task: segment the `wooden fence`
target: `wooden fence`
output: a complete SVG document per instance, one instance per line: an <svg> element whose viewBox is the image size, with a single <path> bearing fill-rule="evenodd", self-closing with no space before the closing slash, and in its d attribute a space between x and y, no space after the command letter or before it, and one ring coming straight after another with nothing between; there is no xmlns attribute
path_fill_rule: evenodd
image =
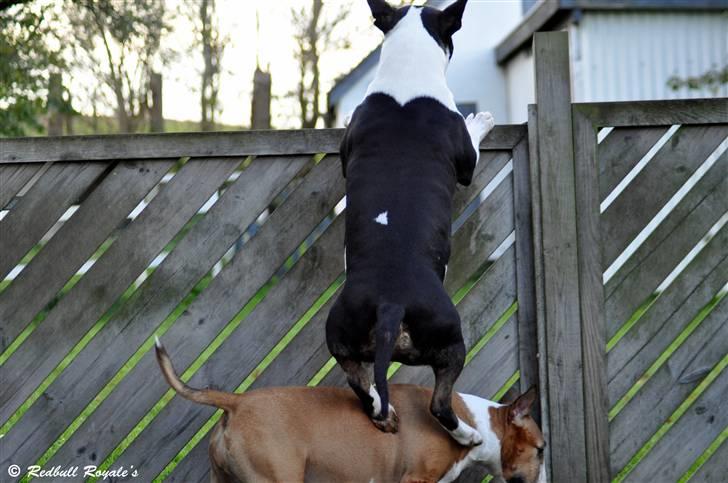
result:
<svg viewBox="0 0 728 483"><path fill-rule="evenodd" d="M533 178L536 291L546 356L542 369L543 396L548 399L552 481L564 481L724 481L728 471L728 412L725 405L728 393L728 299L728 159L728 99L616 103L571 104L568 37L566 33L538 33L534 42L537 105L530 107L529 132Z"/></svg>
<svg viewBox="0 0 728 483"><path fill-rule="evenodd" d="M332 363L324 343L324 320L343 280L344 183L337 155L340 130L290 131L15 139L0 140L0 384L0 470L4 476L9 465L135 467L143 480L202 481L208 474L206 434L218 416L211 410L174 397L160 375L151 350L154 334L160 335L179 370L191 384L239 391L274 385L343 384L343 373ZM528 126L498 126L484 142L473 185L456 193L452 255L445 286L456 301L469 353L456 389L497 399L509 388L539 384L553 482L607 481L613 478L635 481L673 481L688 473L701 482L727 472L728 422L717 406L728 397L728 348L726 286L728 280L727 169L728 103L722 100L591 104L570 104L566 34L536 34L537 106L532 106ZM429 369L404 367L392 368L392 381L433 384ZM479 480L483 475L476 470L462 480Z"/></svg>
<svg viewBox="0 0 728 483"><path fill-rule="evenodd" d="M343 215L335 208L345 193L337 152L341 131L305 131L2 140L2 205L8 210L1 222L1 275L23 268L0 293L0 318L2 322L0 419L4 424L0 443L3 472L11 463L25 467L39 461L44 467L93 465L137 467L146 481L161 474L176 482L207 479L206 433L213 410L171 397L150 350L153 333L161 335L175 363L196 386L211 383L229 390L304 383L343 384L342 372L332 365L324 341L324 319L343 279ZM522 386L536 381L535 351L525 349L535 342L535 326L521 327L529 310L515 310L520 297L533 304L527 272L517 281L516 258L529 258L530 235L519 235L526 243L515 243L516 235L530 230L528 194L513 195L528 186L528 166L526 126L498 127L485 144L472 187L458 191L455 203L453 253L445 286L458 302L470 354L458 389L491 397L520 378ZM404 367L395 372L391 380L431 383L430 370ZM57 223L69 209L76 209L63 223Z"/></svg>

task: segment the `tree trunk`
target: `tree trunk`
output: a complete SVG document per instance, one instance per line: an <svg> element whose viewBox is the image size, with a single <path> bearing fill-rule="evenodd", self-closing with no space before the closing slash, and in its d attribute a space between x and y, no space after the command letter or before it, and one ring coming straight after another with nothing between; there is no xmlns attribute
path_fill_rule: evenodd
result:
<svg viewBox="0 0 728 483"><path fill-rule="evenodd" d="M47 134L50 136L58 136L63 135L63 115L61 112L61 107L63 103L62 91L63 93L61 74L55 73L49 75L49 89L47 102L48 112L48 119Z"/></svg>
<svg viewBox="0 0 728 483"><path fill-rule="evenodd" d="M150 110L150 132L164 132L164 126L162 92L163 83L162 74L153 71L150 76L150 87L152 102Z"/></svg>

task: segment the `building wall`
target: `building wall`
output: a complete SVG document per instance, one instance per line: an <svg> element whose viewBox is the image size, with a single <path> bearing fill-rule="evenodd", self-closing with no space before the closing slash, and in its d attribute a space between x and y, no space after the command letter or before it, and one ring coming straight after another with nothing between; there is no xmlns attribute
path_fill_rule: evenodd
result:
<svg viewBox="0 0 728 483"><path fill-rule="evenodd" d="M728 14L692 12L629 13L615 12L587 12L580 23L571 26L573 90L575 100L587 102L664 99L728 96L728 85L722 86L718 91L681 89L675 92L666 83L673 74L682 77L697 76L713 68L722 68L728 64Z"/></svg>
<svg viewBox="0 0 728 483"><path fill-rule="evenodd" d="M463 21L463 27L454 37L455 50L447 74L448 84L455 95L456 104L475 103L477 110L490 111L498 123L504 122L508 118L505 75L495 61L495 47L518 23L522 16L520 2L471 2L467 5ZM336 106L336 126L342 126L346 116L350 114L363 99L366 90L374 75L374 67L349 89ZM450 2L442 2L436 5L440 8Z"/></svg>
<svg viewBox="0 0 728 483"><path fill-rule="evenodd" d="M575 102L592 102L669 99L728 96L728 85L724 85L714 92L707 89L691 90L684 88L674 91L666 83L673 74L681 77L698 76L711 69L720 69L728 65L728 15L714 12L600 12L586 11L578 22L572 22L566 27L569 31L572 79L572 97ZM534 102L533 60L530 48L524 48L510 59L503 68L508 86L508 123L519 123L527 120L527 104Z"/></svg>

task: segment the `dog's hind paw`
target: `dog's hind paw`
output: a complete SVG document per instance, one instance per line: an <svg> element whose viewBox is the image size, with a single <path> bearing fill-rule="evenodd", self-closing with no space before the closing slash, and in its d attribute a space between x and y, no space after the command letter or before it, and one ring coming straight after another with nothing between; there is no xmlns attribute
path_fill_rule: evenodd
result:
<svg viewBox="0 0 728 483"><path fill-rule="evenodd" d="M389 405L388 417L385 419L373 418L371 419L374 425L381 431L387 433L397 433L398 431L399 419L393 407Z"/></svg>
<svg viewBox="0 0 728 483"><path fill-rule="evenodd" d="M449 432L456 441L463 446L469 447L481 445L483 441L482 435L478 431L462 421L459 421L458 427L454 430Z"/></svg>

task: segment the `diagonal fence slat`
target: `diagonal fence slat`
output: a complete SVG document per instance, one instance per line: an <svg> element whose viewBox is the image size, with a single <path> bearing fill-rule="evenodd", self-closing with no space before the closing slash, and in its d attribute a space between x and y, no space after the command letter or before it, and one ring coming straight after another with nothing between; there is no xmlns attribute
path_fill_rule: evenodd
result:
<svg viewBox="0 0 728 483"><path fill-rule="evenodd" d="M219 160L190 160L153 200L132 224L127 227L101 258L66 296L62 298L39 327L30 335L23 345L24 350L16 351L0 369L0 373L6 389L0 396L0 420L6 421L93 325L112 305L210 197L240 163L236 160L223 159Z"/></svg>
<svg viewBox="0 0 728 483"><path fill-rule="evenodd" d="M709 126L683 126L676 131L671 138L639 174L602 215L601 226L602 239L607 241L603 247L603 267L608 267L693 173L721 143L728 135L728 126L713 125Z"/></svg>
<svg viewBox="0 0 728 483"><path fill-rule="evenodd" d="M619 283L610 281L606 286L607 297L605 308L608 320L608 330L611 335L648 299L668 276L728 210L728 176L720 176L722 167L728 167L728 155L721 166L715 165L720 169L707 171L704 180L715 186L706 194L695 190L689 200L684 199L686 206L682 204L675 209L660 227L664 229L650 237L636 254L633 262L623 269L626 273L619 275ZM693 209L689 206L700 202Z"/></svg>
<svg viewBox="0 0 728 483"><path fill-rule="evenodd" d="M728 255L725 251L725 245L728 241L728 228L724 228L703 250L687 268L638 321L637 325L624 336L608 355L608 388L609 400L613 405L629 389L667 347L683 326L714 298L728 280Z"/></svg>
<svg viewBox="0 0 728 483"><path fill-rule="evenodd" d="M724 153L642 244L635 252L609 280L605 286L605 295L608 299L614 296L626 282L632 283L634 289L634 280L641 277L649 291L654 290L673 268L696 244L695 237L702 237L728 208L728 199L724 196L728 189L728 153ZM613 315L620 309L608 307L607 311L611 317L621 321L625 318ZM621 311L628 316L635 308L625 303L627 307ZM617 295L618 299L624 301L623 296ZM644 264L652 268L644 270Z"/></svg>
<svg viewBox="0 0 728 483"><path fill-rule="evenodd" d="M627 481L631 482L658 481L677 481L693 462L728 425L728 413L725 409L725 402L728 398L728 370L723 370L720 374L690 407L667 433L628 476ZM716 482L724 480L727 475L723 474Z"/></svg>
<svg viewBox="0 0 728 483"><path fill-rule="evenodd" d="M725 440L720 446L711 456L707 461L703 463L689 481L693 483L709 483L721 481L728 472L728 440Z"/></svg>
<svg viewBox="0 0 728 483"><path fill-rule="evenodd" d="M457 185L453 200L453 215L458 216L470 204L507 164L511 157L510 151L482 151L474 173L471 185L467 187Z"/></svg>
<svg viewBox="0 0 728 483"><path fill-rule="evenodd" d="M0 223L0 278L5 278L12 268L20 262L23 257L59 219L70 206L74 204L104 171L108 165L101 163L74 164L55 164L46 171Z"/></svg>
<svg viewBox="0 0 728 483"><path fill-rule="evenodd" d="M310 161L310 157L257 158L222 195L202 220L198 222L165 259L135 295L118 310L104 328L45 391L46 397L40 399L26 412L24 424L14 427L4 438L11 451L2 454L9 460L32 463L42 454L44 448L52 444L65 428L109 381L194 286L214 265L283 188L287 186L306 163ZM124 340L124 344L114 344L119 340Z"/></svg>
<svg viewBox="0 0 728 483"><path fill-rule="evenodd" d="M515 249L512 245L493 265L481 278L457 306L461 319L462 329L466 347L468 351L482 338L491 325L495 323L497 318L507 310L516 298L515 261ZM402 366L392 377L392 382L401 383L409 382L431 386L435 382L431 367L424 367Z"/></svg>
<svg viewBox="0 0 728 483"><path fill-rule="evenodd" d="M238 312L275 273L285 260L313 230L316 226L333 208L343 195L343 183L338 157L332 156L323 159L306 177L303 182L270 217L257 233L192 303L164 335L163 339L174 362L181 368L188 367ZM163 395L167 388L160 385L159 370L153 357L145 356L140 361L59 450L51 461L83 465L99 463L91 458L93 452L77 453L78 448L94 448L98 458L105 457ZM128 405L128 394L139 392L133 406ZM147 391L137 391L148 386Z"/></svg>
<svg viewBox="0 0 728 483"><path fill-rule="evenodd" d="M232 333L190 381L191 386L204 386L214 380L215 384L227 388L235 387L253 370L291 326L311 307L320 294L330 285L344 268L343 258L330 255L336 250L340 250L344 240L343 217L339 216L327 229L318 241L308 249L302 258L265 299L246 319L241 327ZM192 437L212 412L212 409L195 404L176 396L160 413L144 431L144 438L137 438L114 464L119 465L137 465L145 469L149 476L158 474L177 453L188 439ZM167 383L159 376L156 384L166 388ZM150 387L143 387L139 391L147 391Z"/></svg>
<svg viewBox="0 0 728 483"><path fill-rule="evenodd" d="M454 388L461 393L473 394L490 399L518 369L517 332L515 317L511 317L504 326L474 358L465 367Z"/></svg>
<svg viewBox="0 0 728 483"><path fill-rule="evenodd" d="M253 382L249 389L276 386L299 385L305 385L327 361L331 357L325 344L324 339L325 322L329 311L341 289L339 289L294 338L290 343ZM182 459L165 481L176 482L174 481L187 482L209 480L208 449L209 437L206 436ZM216 374L207 374L212 379L218 378ZM222 388L229 391L233 388ZM318 349L312 351L313 346Z"/></svg>
<svg viewBox="0 0 728 483"><path fill-rule="evenodd" d="M453 236L451 243L451 255L444 284L448 294L452 295L466 283L471 276L513 231L515 225L512 177L510 173L494 191L467 220Z"/></svg>
<svg viewBox="0 0 728 483"><path fill-rule="evenodd" d="M121 223L173 165L174 161L134 162L122 161L110 172L90 194L74 214L58 231L15 279L11 285L0 294L0 318L3 322L0 332L0 351L4 350L42 308L46 306L65 284L91 256L94 252ZM24 294L33 292L33 297L25 297Z"/></svg>
<svg viewBox="0 0 728 483"><path fill-rule="evenodd" d="M0 209L5 208L8 204L32 178L42 167L42 165L16 164L17 165L0 166Z"/></svg>
<svg viewBox="0 0 728 483"><path fill-rule="evenodd" d="M617 127L610 132L603 142L598 145L599 185L600 199L604 200L617 186L622 180L650 150L654 145L667 131L669 127Z"/></svg>
<svg viewBox="0 0 728 483"><path fill-rule="evenodd" d="M710 314L637 394L638 400L633 400L623 408L611 423L610 437L612 472L620 470L638 449L642 447L700 382L702 377L692 375L704 370L703 376L728 353L728 299L724 298L722 303L714 308Z"/></svg>

